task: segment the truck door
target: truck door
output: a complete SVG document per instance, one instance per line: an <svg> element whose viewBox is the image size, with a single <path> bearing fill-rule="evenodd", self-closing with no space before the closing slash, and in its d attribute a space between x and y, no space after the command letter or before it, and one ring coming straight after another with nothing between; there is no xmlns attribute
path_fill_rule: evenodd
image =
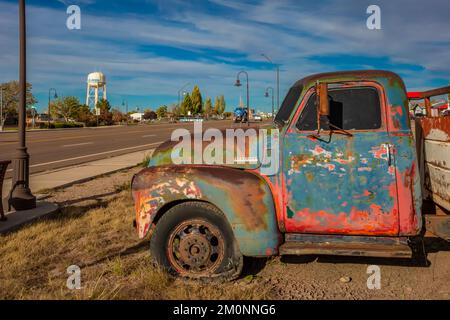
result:
<svg viewBox="0 0 450 320"><path fill-rule="evenodd" d="M375 235L398 235L399 227L394 151L387 130L385 96L382 87L374 83L360 84L337 84L329 86L330 114L328 122L346 131L336 130L333 126L323 127L318 137L312 136L317 130L316 95L313 88L306 93L294 119L286 133L283 147L283 168L285 192L285 227L287 232L330 234Z"/></svg>

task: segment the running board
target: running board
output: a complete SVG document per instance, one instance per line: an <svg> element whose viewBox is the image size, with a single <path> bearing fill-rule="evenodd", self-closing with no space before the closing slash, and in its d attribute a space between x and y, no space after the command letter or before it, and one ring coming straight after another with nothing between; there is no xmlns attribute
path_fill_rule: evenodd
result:
<svg viewBox="0 0 450 320"><path fill-rule="evenodd" d="M285 244L280 246L279 251L281 255L329 255L352 256L403 258L412 258L412 249L408 246L408 238L388 237L344 236L338 235L322 235L300 234L285 234Z"/></svg>

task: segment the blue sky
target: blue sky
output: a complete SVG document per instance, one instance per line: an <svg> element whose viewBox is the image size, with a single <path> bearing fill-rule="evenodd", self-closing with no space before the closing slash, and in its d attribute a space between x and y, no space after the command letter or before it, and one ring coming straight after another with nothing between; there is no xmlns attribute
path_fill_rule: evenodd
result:
<svg viewBox="0 0 450 320"><path fill-rule="evenodd" d="M85 101L86 75L94 71L103 71L107 76L108 98L113 106L120 106L123 100L127 100L130 108L155 108L162 104L170 105L177 102L177 92L185 83L198 84L204 96L225 95L229 111L238 104L240 95L245 96L242 88L233 87L237 72L244 69L249 73L251 106L261 110L270 110L270 99L264 98L264 91L267 86L275 86L275 70L260 54L264 53L281 66L281 100L293 82L311 73L353 69L387 69L397 72L404 77L408 89L413 90L447 85L450 81L450 2L446 0L423 1L401 0L387 1L357 0L285 1L263 0L256 1L214 0L207 1L157 0L106 1L102 0L40 1L27 0L28 33L28 79L33 85L33 92L39 101L37 106L42 110L46 108L48 88L55 87L61 96L74 95ZM18 78L17 58L18 46L17 1L0 0L0 83ZM81 7L81 30L67 30L66 25L66 9L72 3ZM381 9L382 30L370 30L366 28L367 6L377 4Z"/></svg>

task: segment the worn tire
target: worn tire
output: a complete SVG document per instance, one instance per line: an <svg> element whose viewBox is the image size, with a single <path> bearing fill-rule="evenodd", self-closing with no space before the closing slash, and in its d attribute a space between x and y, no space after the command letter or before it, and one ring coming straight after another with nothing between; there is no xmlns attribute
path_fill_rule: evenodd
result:
<svg viewBox="0 0 450 320"><path fill-rule="evenodd" d="M236 278L240 275L243 265L243 258L240 252L231 227L222 212L212 205L207 203L195 201L189 201L177 205L165 212L156 225L155 230L150 240L150 250L152 257L157 264L175 276L193 279L212 279L231 280ZM209 235L213 234L215 239L213 244L221 248L222 255L218 254L220 261L211 262L213 255L208 256L211 252L212 243L207 239L207 235L203 235L197 231L195 227L186 227L193 229L198 232L183 233L182 240L178 237L178 250L175 250L176 237L178 236L177 230L182 229L191 222L197 225L206 225L207 232L203 231ZM216 264L206 271L191 271L185 269L191 266L188 262L185 268L182 264L191 259L196 259L195 253L200 257L201 262L211 263ZM189 257L184 260L180 253L182 251L191 251L182 249L192 248L197 244L197 240L203 244L199 253L195 252L194 255L186 253ZM195 238L189 240L189 235ZM195 245L189 246L192 242ZM194 237L204 237L197 239ZM209 250L204 248L209 246Z"/></svg>

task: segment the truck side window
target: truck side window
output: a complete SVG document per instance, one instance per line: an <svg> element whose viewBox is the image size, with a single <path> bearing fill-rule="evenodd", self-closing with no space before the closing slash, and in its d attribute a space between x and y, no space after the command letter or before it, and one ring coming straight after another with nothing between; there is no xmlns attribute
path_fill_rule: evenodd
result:
<svg viewBox="0 0 450 320"><path fill-rule="evenodd" d="M379 129L381 126L381 106L378 91L372 87L356 87L352 88L338 88L329 90L330 108L329 122L338 127L347 130L362 130ZM313 94L309 99L296 125L299 130L306 131L311 131L317 129L316 110L315 102L316 100L316 94ZM322 124L322 130L329 130L329 128L325 128Z"/></svg>

